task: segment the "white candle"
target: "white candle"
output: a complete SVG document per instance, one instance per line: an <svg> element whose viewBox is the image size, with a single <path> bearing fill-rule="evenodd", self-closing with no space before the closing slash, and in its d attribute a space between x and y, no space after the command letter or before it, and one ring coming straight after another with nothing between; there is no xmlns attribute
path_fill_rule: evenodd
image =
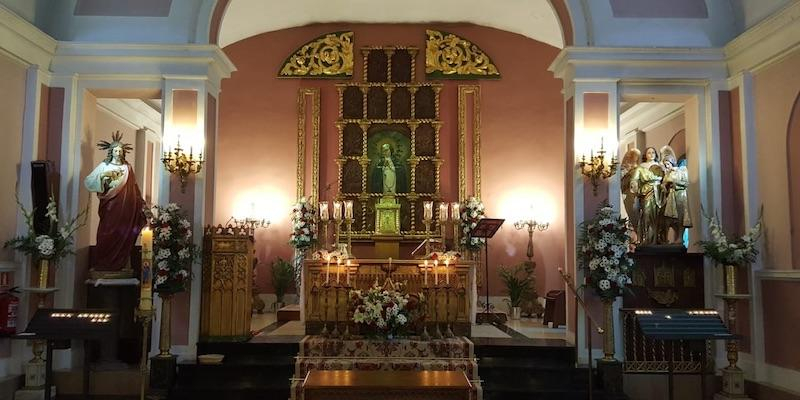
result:
<svg viewBox="0 0 800 400"><path fill-rule="evenodd" d="M326 258L327 262L326 275L326 279L325 283L328 284L330 281L330 255L327 255Z"/></svg>
<svg viewBox="0 0 800 400"><path fill-rule="evenodd" d="M328 202L324 201L319 203L319 212L320 220L324 222L329 220L329 215Z"/></svg>
<svg viewBox="0 0 800 400"><path fill-rule="evenodd" d="M338 221L342 219L342 202L340 201L334 201L333 206L333 218Z"/></svg>
<svg viewBox="0 0 800 400"><path fill-rule="evenodd" d="M337 257L337 264L336 279L336 283L339 284L340 282L340 275L341 263L341 259L338 259Z"/></svg>
<svg viewBox="0 0 800 400"><path fill-rule="evenodd" d="M446 259L445 262L445 266L446 284L450 285L449 284L449 259Z"/></svg>
<svg viewBox="0 0 800 400"><path fill-rule="evenodd" d="M433 219L433 202L431 201L427 201L423 202L423 219L427 221L429 221Z"/></svg>
<svg viewBox="0 0 800 400"><path fill-rule="evenodd" d="M344 201L345 210L344 211L345 219L350 220L354 219L353 218L353 201L351 200L348 200Z"/></svg>
<svg viewBox="0 0 800 400"><path fill-rule="evenodd" d="M443 202L439 204L439 218L440 222L445 222L449 220L448 215L448 210L449 208L447 203Z"/></svg>
<svg viewBox="0 0 800 400"><path fill-rule="evenodd" d="M434 274L434 281L435 281L434 285L438 285L439 281L438 280L438 259L436 260L434 260L434 268L433 266Z"/></svg>
<svg viewBox="0 0 800 400"><path fill-rule="evenodd" d="M425 259L423 268L424 272L424 285L428 286L428 260L426 260Z"/></svg>
<svg viewBox="0 0 800 400"><path fill-rule="evenodd" d="M148 226L141 231L142 258L141 269L140 298L140 310L148 311L152 309L152 269L153 247L153 232Z"/></svg>
<svg viewBox="0 0 800 400"><path fill-rule="evenodd" d="M451 205L451 220L456 221L460 220L460 204L457 202L452 202Z"/></svg>

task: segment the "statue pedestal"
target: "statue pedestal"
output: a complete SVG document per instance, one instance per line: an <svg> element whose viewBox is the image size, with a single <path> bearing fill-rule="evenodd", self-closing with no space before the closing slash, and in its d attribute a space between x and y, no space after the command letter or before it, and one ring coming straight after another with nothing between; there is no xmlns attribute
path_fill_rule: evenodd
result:
<svg viewBox="0 0 800 400"><path fill-rule="evenodd" d="M721 369L722 375L722 392L714 394L714 400L727 400L731 399L750 400L750 397L745 393L744 384L744 374L742 370L738 368L728 368L730 367Z"/></svg>
<svg viewBox="0 0 800 400"><path fill-rule="evenodd" d="M400 209L401 207L394 195L384 195L375 206L376 211L375 232L376 236L400 236Z"/></svg>

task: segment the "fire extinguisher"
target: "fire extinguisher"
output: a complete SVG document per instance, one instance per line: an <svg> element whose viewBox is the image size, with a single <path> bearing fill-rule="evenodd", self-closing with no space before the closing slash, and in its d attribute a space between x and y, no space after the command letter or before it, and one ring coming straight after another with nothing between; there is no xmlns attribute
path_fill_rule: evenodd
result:
<svg viewBox="0 0 800 400"><path fill-rule="evenodd" d="M13 294L18 292L17 287L12 287L1 293L0 294L0 335L12 335L16 334L17 326L17 315L19 304L19 298Z"/></svg>

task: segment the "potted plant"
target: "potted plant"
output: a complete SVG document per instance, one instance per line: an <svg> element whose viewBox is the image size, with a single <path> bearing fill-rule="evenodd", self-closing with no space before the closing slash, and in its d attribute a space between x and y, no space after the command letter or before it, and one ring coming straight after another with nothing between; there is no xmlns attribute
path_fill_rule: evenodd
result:
<svg viewBox="0 0 800 400"><path fill-rule="evenodd" d="M499 273L502 281L506 287L506 294L510 297L506 301L509 305L509 311L511 315L511 319L516 320L520 319L521 313L521 307L524 301L532 296L534 289L533 287L534 281L532 274L532 269L528 263L521 263L510 269L506 267L500 267Z"/></svg>
<svg viewBox="0 0 800 400"><path fill-rule="evenodd" d="M294 280L294 271L292 265L287 261L280 257L272 263L272 284L275 291L276 299L274 306L276 311L285 306L284 299L287 290Z"/></svg>

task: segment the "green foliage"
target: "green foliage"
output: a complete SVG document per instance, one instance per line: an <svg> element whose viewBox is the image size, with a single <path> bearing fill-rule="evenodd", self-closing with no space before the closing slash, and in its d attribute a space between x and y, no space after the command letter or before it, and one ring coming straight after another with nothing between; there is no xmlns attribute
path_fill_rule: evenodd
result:
<svg viewBox="0 0 800 400"><path fill-rule="evenodd" d="M500 277L506 288L506 294L511 298L506 300L510 307L520 307L525 299L531 297L534 292L534 286L533 270L529 264L522 262L511 269L501 266L499 270Z"/></svg>
<svg viewBox="0 0 800 400"><path fill-rule="evenodd" d="M294 273L292 265L287 261L279 257L277 260L272 263L272 283L277 299L277 303L282 303L286 292L289 287L294 281Z"/></svg>

